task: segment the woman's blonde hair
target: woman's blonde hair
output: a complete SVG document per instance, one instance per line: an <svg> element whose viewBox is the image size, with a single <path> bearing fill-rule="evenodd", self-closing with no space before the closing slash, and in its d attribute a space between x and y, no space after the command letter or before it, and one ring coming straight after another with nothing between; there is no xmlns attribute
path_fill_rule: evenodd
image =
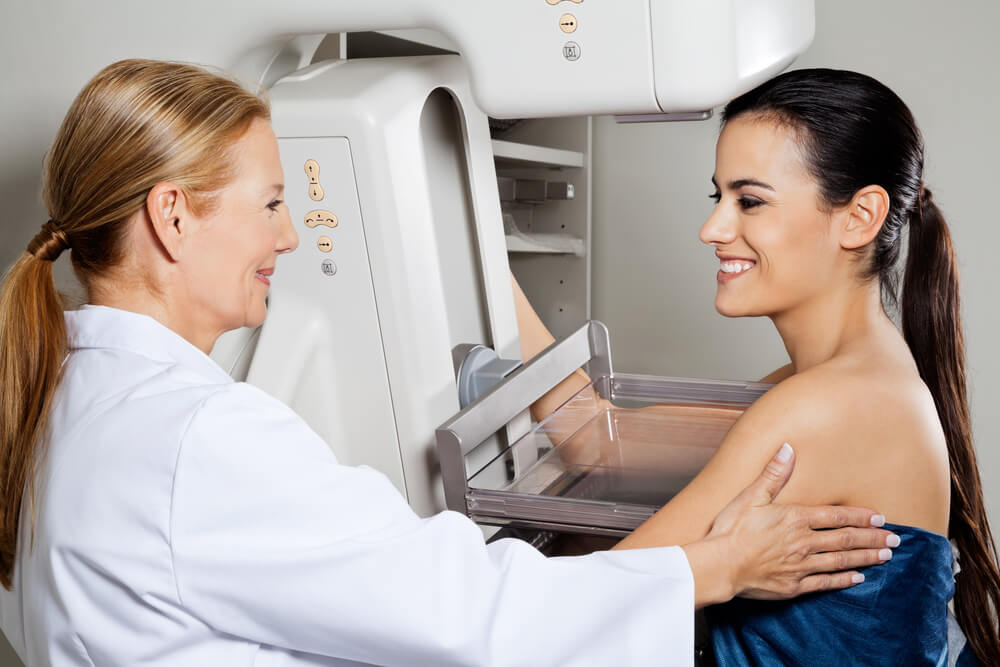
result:
<svg viewBox="0 0 1000 667"><path fill-rule="evenodd" d="M179 186L197 213L211 212L217 194L233 177L229 150L255 119L269 119L268 102L231 80L192 65L135 59L117 62L100 71L77 96L65 118L48 155L44 170L43 197L50 219L5 276L0 297L0 583L10 590L17 549L22 498L33 504L33 475L42 450L48 411L59 380L67 343L62 300L55 287L51 263L69 247L74 270L84 286L107 274L124 260L126 228L133 215L145 206L148 193L158 183L169 181Z"/></svg>

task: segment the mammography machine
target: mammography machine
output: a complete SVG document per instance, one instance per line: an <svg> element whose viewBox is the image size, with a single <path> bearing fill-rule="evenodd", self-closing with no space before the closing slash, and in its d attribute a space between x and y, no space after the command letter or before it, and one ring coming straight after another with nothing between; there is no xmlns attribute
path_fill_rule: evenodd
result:
<svg viewBox="0 0 1000 667"><path fill-rule="evenodd" d="M343 464L367 464L386 474L421 515L449 506L487 522L616 534L636 526L663 495L631 496L608 462L629 466L629 452L589 459L566 443L582 440L582 422L624 438L615 410L662 400L717 407L696 413L722 430L733 419L725 406L747 405L762 387L614 377L606 329L593 322L519 371L520 351L487 117L513 118L614 113L649 120L696 117L784 69L812 41L813 0L522 0L500 3L483 0L306 0L211 3L177 0L154 16L124 0L85 2L26 3L8 11L0 46L11 66L0 107L4 127L20 129L3 137L2 187L19 225L46 219L35 194L42 156L75 92L104 65L127 56L182 60L220 67L268 90L285 173L286 199L300 238L299 251L278 260L266 322L260 330L235 332L222 338L212 355L235 377L259 385L291 406L327 441ZM407 28L430 28L455 42L459 55L312 61L317 47L328 33ZM534 430L525 410L535 398L588 361L596 387ZM705 462L703 450L674 452L664 473L679 485ZM455 368L483 395L469 406L460 405ZM470 344L496 352L464 365ZM567 413L581 418L572 434L558 432Z"/></svg>

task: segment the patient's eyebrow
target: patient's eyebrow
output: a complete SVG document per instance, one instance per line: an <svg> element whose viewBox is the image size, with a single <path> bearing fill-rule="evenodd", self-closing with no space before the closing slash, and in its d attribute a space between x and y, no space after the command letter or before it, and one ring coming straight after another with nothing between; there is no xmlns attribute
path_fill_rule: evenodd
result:
<svg viewBox="0 0 1000 667"><path fill-rule="evenodd" d="M750 178L745 179L739 179L732 181L728 184L729 189L734 190L747 186L754 186L769 190L774 192L774 188L770 185L761 181Z"/></svg>
<svg viewBox="0 0 1000 667"><path fill-rule="evenodd" d="M745 178L728 182L728 189L735 190L745 186L754 186L763 188L775 192L774 188L766 183L752 178ZM717 190L719 189L718 183L716 177L713 175L710 180Z"/></svg>

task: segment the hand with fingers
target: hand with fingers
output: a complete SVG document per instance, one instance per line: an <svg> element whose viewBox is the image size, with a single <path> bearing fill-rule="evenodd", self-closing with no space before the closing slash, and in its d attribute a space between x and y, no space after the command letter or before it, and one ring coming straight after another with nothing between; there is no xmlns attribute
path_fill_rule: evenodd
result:
<svg viewBox="0 0 1000 667"><path fill-rule="evenodd" d="M736 596L764 599L785 599L811 592L847 588L864 580L857 569L885 562L891 558L891 547L898 546L900 538L881 528L886 519L872 510L841 506L812 507L774 504L774 499L791 476L795 458L793 449L786 443L771 460L759 478L738 496L717 516L706 539L684 546L695 578L695 600L698 607L724 601Z"/></svg>

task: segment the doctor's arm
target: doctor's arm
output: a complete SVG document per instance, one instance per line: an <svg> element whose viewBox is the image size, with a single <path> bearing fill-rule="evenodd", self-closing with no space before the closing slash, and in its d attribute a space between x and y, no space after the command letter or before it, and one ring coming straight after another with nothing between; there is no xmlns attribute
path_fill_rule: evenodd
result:
<svg viewBox="0 0 1000 667"><path fill-rule="evenodd" d="M209 398L192 420L179 452L168 536L179 605L219 632L286 649L377 664L578 664L582 662L647 664L691 648L694 585L685 554L680 548L643 549L570 558L547 558L524 542L507 538L486 546L480 528L459 513L446 512L420 519L384 475L367 468L339 465L328 446L286 407L249 385L236 384ZM566 621L553 627L552 617Z"/></svg>
<svg viewBox="0 0 1000 667"><path fill-rule="evenodd" d="M789 475L792 461L776 461L765 475L720 515L709 538L678 547L622 550L569 558L547 558L522 541L508 539L485 545L480 529L467 518L451 511L424 519L416 516L386 477L368 468L339 465L327 445L288 408L248 384L233 384L209 398L192 418L179 450L167 533L178 604L216 631L276 647L379 664L573 664L578 662L648 664L691 651L693 636L692 606L725 601L735 594L760 589L775 597L843 585L843 576L808 578L827 565L814 557L789 565L790 554L817 549L823 536L811 530L819 515L766 504ZM868 525L872 511L847 510L826 519L831 526ZM664 545L653 526L637 533L638 546Z"/></svg>

